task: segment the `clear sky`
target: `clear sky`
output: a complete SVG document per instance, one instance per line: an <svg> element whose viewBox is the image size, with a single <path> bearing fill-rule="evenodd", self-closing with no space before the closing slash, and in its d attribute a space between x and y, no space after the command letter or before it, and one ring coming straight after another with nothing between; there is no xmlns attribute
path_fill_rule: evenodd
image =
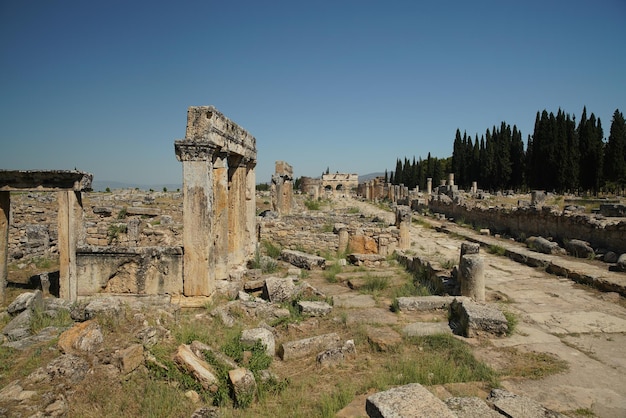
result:
<svg viewBox="0 0 626 418"><path fill-rule="evenodd" d="M182 164L176 160L173 141L184 137L188 105L213 105L256 137L258 151L257 182L269 182L277 159L292 164L295 176L319 176L324 170L364 174L394 169L397 157L450 157L456 128L478 136L502 121L519 126L525 141L533 128L536 111L561 109L579 118L584 106L602 120L606 138L614 110L626 111L626 0L422 1L416 0L218 1L170 1L0 0L0 169L78 169L94 173L95 180L159 185L182 182Z"/></svg>

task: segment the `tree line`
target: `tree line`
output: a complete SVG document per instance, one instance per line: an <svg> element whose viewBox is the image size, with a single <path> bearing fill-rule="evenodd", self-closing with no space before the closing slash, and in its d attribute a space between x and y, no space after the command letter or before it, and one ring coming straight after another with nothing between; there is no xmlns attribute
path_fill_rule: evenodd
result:
<svg viewBox="0 0 626 418"><path fill-rule="evenodd" d="M592 113L588 118L586 106L577 125L576 118L559 109L556 115L545 110L537 112L533 134L528 136L525 148L520 129L505 122L488 130L479 138L477 133L474 138L457 128L454 141L452 157L444 159L431 158L430 153L427 160L396 159L396 167L387 180L393 184L403 184L410 188L419 187L425 190L427 177L432 177L434 187L449 172L454 173L455 183L461 188L469 189L473 181L477 181L480 188L487 190L519 190L540 189L558 192L589 192L595 194L602 190L615 193L626 188L626 125L623 114L618 109L614 112L608 137L605 141L601 120Z"/></svg>

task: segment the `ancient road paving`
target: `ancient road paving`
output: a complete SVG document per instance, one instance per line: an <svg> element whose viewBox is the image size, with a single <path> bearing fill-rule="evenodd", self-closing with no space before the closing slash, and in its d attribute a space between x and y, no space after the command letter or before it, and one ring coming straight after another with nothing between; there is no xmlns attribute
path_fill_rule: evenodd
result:
<svg viewBox="0 0 626 418"><path fill-rule="evenodd" d="M538 380L504 380L503 385L507 390L528 396L549 408L562 411L590 410L599 417L626 417L626 326L626 309L618 303L620 296L614 293L604 293L578 285L569 279L549 274L545 270L518 263L506 257L489 254L482 248L481 253L486 262L487 299L501 304L502 308L514 313L519 321L516 331L511 337L490 340L493 347L514 347L519 350L554 354L569 364L568 371ZM414 224L411 228L412 251L419 256L442 263L458 262L462 240L456 236ZM571 268L606 277L616 282L626 282L626 274L604 272L601 267L565 256L559 263L567 264ZM363 213L383 216L393 222L393 215L366 203L353 201L346 204L358 207ZM490 355L488 347L482 358L497 368L498 357ZM519 246L520 251L528 251L518 244L501 239L502 246ZM464 235L477 235L473 231L465 229Z"/></svg>

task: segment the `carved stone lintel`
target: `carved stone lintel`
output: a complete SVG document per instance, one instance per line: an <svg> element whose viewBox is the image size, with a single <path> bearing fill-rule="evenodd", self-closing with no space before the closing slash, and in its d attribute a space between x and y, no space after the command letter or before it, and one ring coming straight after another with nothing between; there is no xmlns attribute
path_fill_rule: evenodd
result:
<svg viewBox="0 0 626 418"><path fill-rule="evenodd" d="M214 153L218 152L220 150L216 146L209 144L186 140L177 140L175 143L175 150L176 156L179 161L208 161L212 159Z"/></svg>

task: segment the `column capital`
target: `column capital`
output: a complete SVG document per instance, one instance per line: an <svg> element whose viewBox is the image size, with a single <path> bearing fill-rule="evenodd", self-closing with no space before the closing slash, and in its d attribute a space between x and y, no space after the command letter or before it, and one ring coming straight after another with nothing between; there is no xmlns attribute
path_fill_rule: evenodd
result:
<svg viewBox="0 0 626 418"><path fill-rule="evenodd" d="M216 145L204 142L200 142L187 140L178 140L174 142L176 156L179 161L210 161L215 153L219 152L220 148L215 146Z"/></svg>

